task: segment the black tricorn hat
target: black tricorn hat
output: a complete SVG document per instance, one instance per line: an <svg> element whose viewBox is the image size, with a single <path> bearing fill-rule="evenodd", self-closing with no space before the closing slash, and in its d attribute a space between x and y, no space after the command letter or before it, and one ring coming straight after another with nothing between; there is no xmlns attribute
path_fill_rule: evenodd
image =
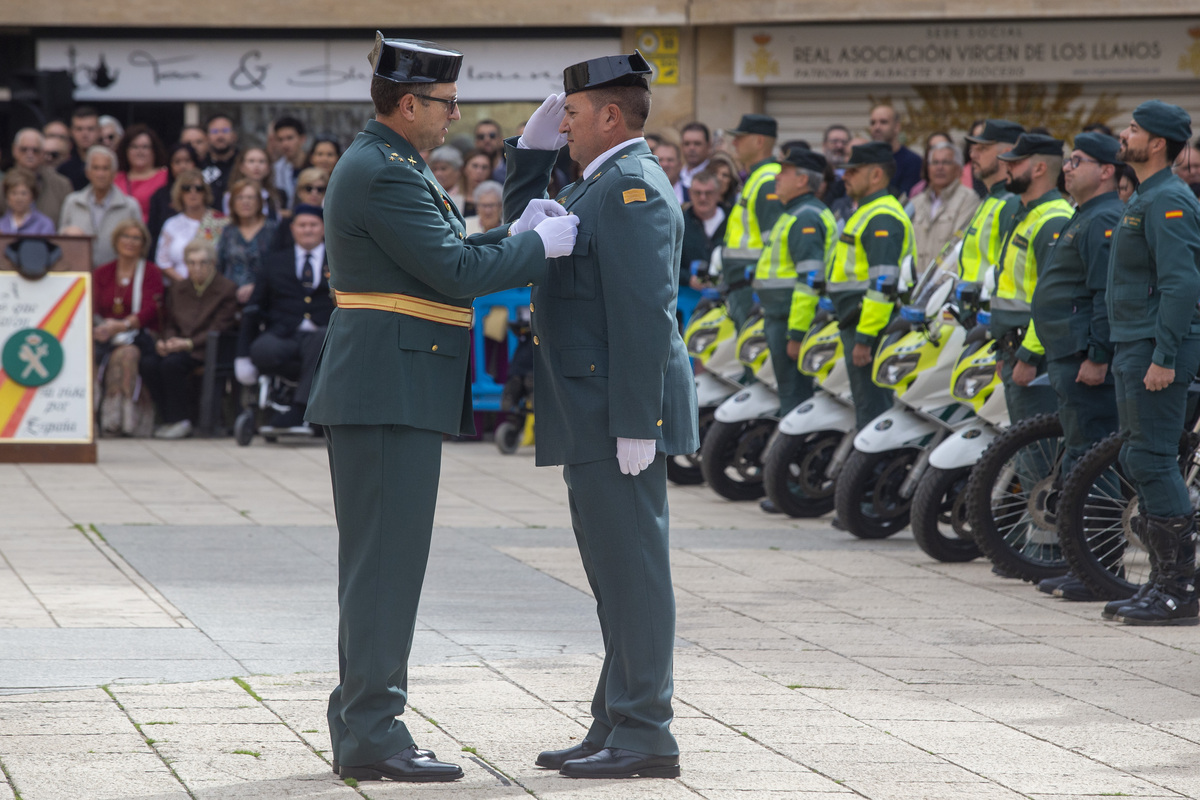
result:
<svg viewBox="0 0 1200 800"><path fill-rule="evenodd" d="M823 173L827 164L826 158L821 154L806 148L794 147L788 151L780 161L781 164L789 164L800 168Z"/></svg>
<svg viewBox="0 0 1200 800"><path fill-rule="evenodd" d="M447 83L457 81L463 58L462 53L428 41L385 38L381 32L377 31L375 45L369 56L374 75L399 83Z"/></svg>
<svg viewBox="0 0 1200 800"><path fill-rule="evenodd" d="M566 94L608 86L637 86L648 89L648 77L652 71L649 63L636 48L632 54L608 56L593 59L567 67L564 71L564 86Z"/></svg>

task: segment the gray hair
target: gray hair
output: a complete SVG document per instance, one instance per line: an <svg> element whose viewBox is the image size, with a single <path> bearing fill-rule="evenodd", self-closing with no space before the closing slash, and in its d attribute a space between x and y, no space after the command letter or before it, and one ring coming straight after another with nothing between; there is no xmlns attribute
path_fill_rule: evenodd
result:
<svg viewBox="0 0 1200 800"><path fill-rule="evenodd" d="M17 131L12 141L12 150L15 151L23 135L32 134L37 137L39 146L44 146L45 142L45 137L39 129L31 127L26 127Z"/></svg>
<svg viewBox="0 0 1200 800"><path fill-rule="evenodd" d="M116 153L108 147L99 144L93 146L88 149L84 161L85 166L89 164L93 156L97 154L104 155L110 159L114 173L119 172L119 162Z"/></svg>
<svg viewBox="0 0 1200 800"><path fill-rule="evenodd" d="M489 194L493 194L502 199L503 195L503 187L499 182L492 180L485 180L476 186L472 193L471 201L477 204L482 196Z"/></svg>
<svg viewBox="0 0 1200 800"><path fill-rule="evenodd" d="M433 150L429 156L428 163L431 165L435 163L446 163L457 169L463 168L463 158L458 149L451 145L443 145Z"/></svg>
<svg viewBox="0 0 1200 800"><path fill-rule="evenodd" d="M947 142L939 142L931 145L926 156L932 156L935 152L943 150L949 150L952 154L956 165L962 167L964 164L961 151L951 143Z"/></svg>
<svg viewBox="0 0 1200 800"><path fill-rule="evenodd" d="M106 126L111 126L115 129L118 139L124 135L124 129L121 123L114 117L110 115L103 115L98 118L98 126L102 129Z"/></svg>
<svg viewBox="0 0 1200 800"><path fill-rule="evenodd" d="M815 194L819 191L824 179L824 174L817 171L798 167L796 170L797 174L805 176L807 179L808 190Z"/></svg>
<svg viewBox="0 0 1200 800"><path fill-rule="evenodd" d="M183 254L185 261L189 254L200 252L205 259L211 263L215 264L217 259L215 247L211 241L201 237L197 237L188 242L184 247Z"/></svg>

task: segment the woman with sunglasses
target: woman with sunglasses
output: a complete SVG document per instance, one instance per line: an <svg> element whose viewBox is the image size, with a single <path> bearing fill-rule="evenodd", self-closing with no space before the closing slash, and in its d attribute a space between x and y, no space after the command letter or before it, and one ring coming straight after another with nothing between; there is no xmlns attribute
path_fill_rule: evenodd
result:
<svg viewBox="0 0 1200 800"><path fill-rule="evenodd" d="M198 169L185 169L177 177L171 191L171 205L179 212L165 221L159 238L155 261L171 281L182 281L188 276L188 269L185 258L185 248L194 239L199 238L211 243L217 241L228 220L211 208L212 192Z"/></svg>
<svg viewBox="0 0 1200 800"><path fill-rule="evenodd" d="M169 179L168 183L155 192L150 199L150 215L147 223L152 239L152 252L157 252L157 241L166 220L180 210L172 206L172 192L177 178L186 169L200 169L200 157L191 145L179 141L168 149L167 164Z"/></svg>

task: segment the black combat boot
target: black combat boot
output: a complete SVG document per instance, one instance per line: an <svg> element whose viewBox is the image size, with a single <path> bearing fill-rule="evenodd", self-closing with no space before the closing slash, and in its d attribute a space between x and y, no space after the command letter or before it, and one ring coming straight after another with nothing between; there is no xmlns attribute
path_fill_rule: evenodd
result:
<svg viewBox="0 0 1200 800"><path fill-rule="evenodd" d="M1147 521L1144 515L1139 514L1132 517L1129 524L1132 531L1143 544L1147 550L1150 563L1150 570L1145 583L1140 585L1137 590L1131 597L1113 600L1106 603L1102 612L1102 618L1106 620L1115 620L1119 611L1126 606L1142 604L1156 581L1158 572L1156 556L1147 542ZM1122 556L1126 547L1123 545L1119 548Z"/></svg>
<svg viewBox="0 0 1200 800"><path fill-rule="evenodd" d="M1146 515L1147 545L1157 562L1158 574L1151 589L1141 604L1122 607L1117 614L1117 620L1132 625L1200 625L1200 608L1195 589L1196 526L1194 516L1164 517Z"/></svg>

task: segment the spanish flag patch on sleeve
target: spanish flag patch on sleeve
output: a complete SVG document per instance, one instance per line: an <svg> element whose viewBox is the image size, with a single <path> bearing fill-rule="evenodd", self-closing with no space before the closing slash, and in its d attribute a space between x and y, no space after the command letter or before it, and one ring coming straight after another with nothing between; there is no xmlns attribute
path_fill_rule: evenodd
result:
<svg viewBox="0 0 1200 800"><path fill-rule="evenodd" d="M811 234L816 233L816 227L803 227L801 231L802 234Z"/></svg>
<svg viewBox="0 0 1200 800"><path fill-rule="evenodd" d="M645 189L626 189L622 194L624 202L626 204L634 202L646 202L647 199Z"/></svg>
<svg viewBox="0 0 1200 800"><path fill-rule="evenodd" d="M768 193L765 198L769 201L774 201L778 200L778 195L774 193Z"/></svg>
<svg viewBox="0 0 1200 800"><path fill-rule="evenodd" d="M889 236L889 232L885 230L879 230L874 232L874 236L877 238L886 238Z"/></svg>
<svg viewBox="0 0 1200 800"><path fill-rule="evenodd" d="M1165 212L1165 218L1168 219L1182 218L1183 214L1183 210L1173 210Z"/></svg>
<svg viewBox="0 0 1200 800"><path fill-rule="evenodd" d="M1112 229L1106 229L1104 234L1105 238L1111 238L1112 234Z"/></svg>

